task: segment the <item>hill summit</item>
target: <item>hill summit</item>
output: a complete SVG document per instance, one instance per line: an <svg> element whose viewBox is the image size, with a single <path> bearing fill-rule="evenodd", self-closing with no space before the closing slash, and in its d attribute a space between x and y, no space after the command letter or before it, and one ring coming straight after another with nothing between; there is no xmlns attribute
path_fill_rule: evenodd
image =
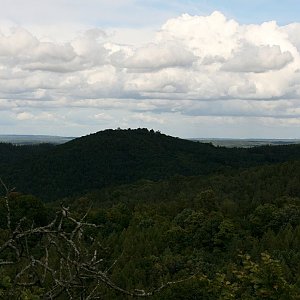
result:
<svg viewBox="0 0 300 300"><path fill-rule="evenodd" d="M23 147L10 146L5 153L8 162L6 166L2 161L2 172L6 181L16 186L17 190L27 193L32 193L46 199L54 199L81 193L111 185L134 182L140 179L158 180L168 178L178 174L186 176L197 175L204 175L237 167L247 167L261 164L279 162L291 159L300 159L300 146L296 145L271 147L261 147L250 149L244 149L216 147L210 144L191 141L173 137L143 128L138 129L116 130L109 129L75 139L64 144L55 146L39 146ZM20 153L13 160L8 158L16 152ZM21 155L22 151L26 152L25 156Z"/></svg>

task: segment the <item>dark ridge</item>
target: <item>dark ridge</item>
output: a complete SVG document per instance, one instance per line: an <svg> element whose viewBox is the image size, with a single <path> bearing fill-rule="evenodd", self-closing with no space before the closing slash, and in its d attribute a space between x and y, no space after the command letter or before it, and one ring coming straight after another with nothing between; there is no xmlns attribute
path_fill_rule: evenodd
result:
<svg viewBox="0 0 300 300"><path fill-rule="evenodd" d="M172 137L145 128L132 130L106 130L75 139L64 144L55 146L46 145L34 146L5 146L0 144L0 163L2 177L11 185L16 186L17 190L21 192L34 194L46 200L51 200L72 195L84 193L107 186L134 182L141 179L157 180L166 179L176 175L190 176L195 175L205 175L235 168L244 168L264 164L269 164L300 159L300 145L276 146L266 146L247 149L216 147L211 144L195 142Z"/></svg>

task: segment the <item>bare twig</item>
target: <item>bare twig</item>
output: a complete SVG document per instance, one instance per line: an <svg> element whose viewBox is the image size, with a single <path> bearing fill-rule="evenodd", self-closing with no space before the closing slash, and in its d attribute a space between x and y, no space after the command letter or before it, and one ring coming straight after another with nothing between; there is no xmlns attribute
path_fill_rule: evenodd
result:
<svg viewBox="0 0 300 300"><path fill-rule="evenodd" d="M100 228L95 224L86 222L88 212L78 220L71 213L68 207L62 205L51 222L44 226L35 226L34 223L28 228L28 222L24 222L27 218L21 218L13 230L11 227L11 213L9 205L9 195L10 191L0 177L0 182L6 191L5 202L7 213L7 222L8 236L7 240L0 244L0 264L1 268L15 266L16 272L12 282L15 286L26 287L37 285L41 286L44 290L43 295L43 299L55 299L59 297L66 297L70 299L77 299L79 294L81 299L88 300L102 298L99 293L101 285L103 284L117 292L133 297L149 297L172 285L175 285L194 278L196 275L176 281L170 281L163 284L158 288L148 291L138 289L131 291L122 288L110 279L108 273L117 263L120 258L113 261L113 263L105 269L105 264L101 264L104 259L99 254L100 250L104 249L96 239L90 238L93 247L87 247L84 242L88 237L86 233L86 228ZM37 245L32 246L32 240L36 241L39 236ZM38 249L43 251L33 251L34 247Z"/></svg>
<svg viewBox="0 0 300 300"><path fill-rule="evenodd" d="M13 191L15 189L9 190L8 188L0 176L0 182L3 187L4 187L5 191L5 195L4 200L5 198L5 203L7 211L7 225L8 229L11 229L11 216L9 202L8 197L9 199L9 193Z"/></svg>

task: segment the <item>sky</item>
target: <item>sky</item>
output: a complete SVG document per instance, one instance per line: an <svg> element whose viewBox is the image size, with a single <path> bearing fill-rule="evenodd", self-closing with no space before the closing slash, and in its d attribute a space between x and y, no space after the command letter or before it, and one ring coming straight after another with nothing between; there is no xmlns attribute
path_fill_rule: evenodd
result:
<svg viewBox="0 0 300 300"><path fill-rule="evenodd" d="M0 0L0 134L39 134L69 136L80 136L108 128L128 128L147 127L175 136L186 138L300 138L300 0L279 1L275 0L209 0L109 0Z"/></svg>

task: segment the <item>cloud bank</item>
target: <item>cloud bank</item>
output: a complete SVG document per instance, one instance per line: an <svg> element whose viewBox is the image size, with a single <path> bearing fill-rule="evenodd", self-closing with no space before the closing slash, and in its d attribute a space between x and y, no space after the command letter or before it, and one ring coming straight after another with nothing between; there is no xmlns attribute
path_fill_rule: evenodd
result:
<svg viewBox="0 0 300 300"><path fill-rule="evenodd" d="M196 123L208 117L230 120L234 118L257 118L264 126L277 120L279 125L291 124L299 126L300 102L300 22L279 27L274 21L260 24L243 25L234 20L226 18L220 11L207 16L193 16L186 14L170 19L163 24L150 43L131 44L117 43L110 34L98 27L81 33L69 40L59 42L46 37L39 37L25 28L17 27L0 31L0 112L2 116L2 125L21 124L26 129L40 124L42 129L55 123L74 127L73 134L82 126L90 126L90 130L122 125L165 126L166 130L171 124L180 119L184 122ZM86 111L85 115L79 111Z"/></svg>

